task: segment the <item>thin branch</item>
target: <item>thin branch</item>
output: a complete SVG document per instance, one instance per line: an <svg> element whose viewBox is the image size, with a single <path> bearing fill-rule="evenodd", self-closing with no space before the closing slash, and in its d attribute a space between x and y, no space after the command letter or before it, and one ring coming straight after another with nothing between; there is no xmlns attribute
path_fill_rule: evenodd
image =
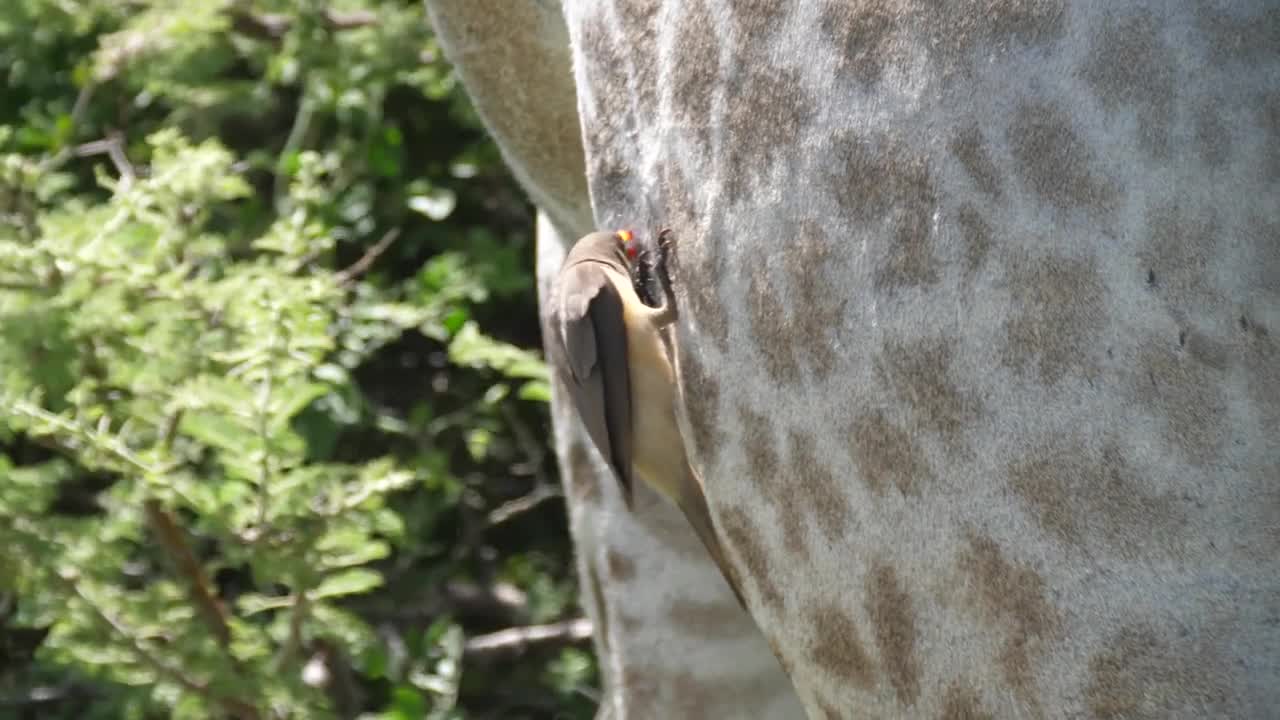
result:
<svg viewBox="0 0 1280 720"><path fill-rule="evenodd" d="M294 21L290 16L282 14L256 13L243 8L231 12L233 28L242 34L273 42L280 42L293 26ZM324 26L333 31L341 31L376 25L378 21L377 15L369 11L340 11L326 8L323 17Z"/></svg>
<svg viewBox="0 0 1280 720"><path fill-rule="evenodd" d="M300 101L284 145L277 159L273 184L273 203L278 215L284 216L288 214L291 199L289 195L289 178L285 162L302 147L309 129L313 111L313 103L304 92Z"/></svg>
<svg viewBox="0 0 1280 720"><path fill-rule="evenodd" d="M0 280L0 290L14 291L19 292L29 292L38 293L44 295L52 295L57 293L56 289L48 286L37 283L29 283L18 281Z"/></svg>
<svg viewBox="0 0 1280 720"><path fill-rule="evenodd" d="M490 527L505 523L520 515L531 511L545 501L561 497L563 493L562 489L548 483L536 486L531 492L507 502L490 511L487 517L487 522Z"/></svg>
<svg viewBox="0 0 1280 720"><path fill-rule="evenodd" d="M439 614L448 613L464 618L474 618L490 625L512 625L528 622L528 599L525 593L510 583L500 581L489 587L468 581L450 580L407 602L395 598L374 596L351 601L360 614L398 624L431 623Z"/></svg>
<svg viewBox="0 0 1280 720"><path fill-rule="evenodd" d="M499 658L519 655L533 649L557 648L585 643L590 640L593 628L589 619L578 618L550 624L515 627L467 639L464 650L464 659L470 661L491 661Z"/></svg>
<svg viewBox="0 0 1280 720"><path fill-rule="evenodd" d="M543 467L548 447L536 437L528 426L508 404L501 404L501 412L511 427L518 445L526 457L525 463L531 467L534 478L534 487L529 493L505 503L489 512L486 523L491 527L507 522L524 513L531 511L545 501L564 496L560 486L549 481Z"/></svg>
<svg viewBox="0 0 1280 720"><path fill-rule="evenodd" d="M124 137L118 130L111 130L106 138L85 143L75 147L73 152L80 157L87 157L97 155L106 154L114 165L121 179L122 189L128 189L136 179L137 173L124 151Z"/></svg>
<svg viewBox="0 0 1280 720"><path fill-rule="evenodd" d="M228 650L231 642L231 636L226 610L212 590L212 586L186 539L185 535L170 512L163 508L157 500L150 499L144 502L144 509L150 528L177 571L187 582L191 601L210 628L224 650ZM230 657L234 665L235 659Z"/></svg>
<svg viewBox="0 0 1280 720"><path fill-rule="evenodd" d="M504 417L511 427L517 443L527 458L526 462L531 466L536 485L540 486L549 483L544 467L546 457L548 453L548 444L543 440L538 438L510 404L504 403L500 406Z"/></svg>
<svg viewBox="0 0 1280 720"><path fill-rule="evenodd" d="M348 285L369 270L373 264L398 238L401 232L400 228L394 228L387 231L377 243L372 246L354 263L345 269L336 273L335 278L340 286Z"/></svg>
<svg viewBox="0 0 1280 720"><path fill-rule="evenodd" d="M139 641L134 633L108 611L100 606L89 597L75 580L60 573L54 573L76 596L80 598L99 620L124 640L132 654L158 674L176 683L188 691L198 694L219 705L235 717L247 720L255 720L260 717L256 707L240 699L219 696L204 682L190 677L181 669L170 665L155 655Z"/></svg>
<svg viewBox="0 0 1280 720"><path fill-rule="evenodd" d="M68 136L73 135L77 129L89 107L90 102L97 87L96 82L90 81L81 87L76 99L69 117L68 130ZM73 147L63 146L60 150L41 161L41 170L50 171L61 166L75 151Z"/></svg>
<svg viewBox="0 0 1280 720"><path fill-rule="evenodd" d="M303 625L309 609L308 589L304 586L298 588L292 597L292 602L290 611L289 628L287 639L276 655L275 662L277 670L284 670L292 657L301 650Z"/></svg>

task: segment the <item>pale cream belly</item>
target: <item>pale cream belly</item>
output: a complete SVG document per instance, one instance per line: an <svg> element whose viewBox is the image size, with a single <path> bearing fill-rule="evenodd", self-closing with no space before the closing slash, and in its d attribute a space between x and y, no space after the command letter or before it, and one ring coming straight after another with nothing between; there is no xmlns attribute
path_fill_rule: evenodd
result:
<svg viewBox="0 0 1280 720"><path fill-rule="evenodd" d="M675 391L674 373L661 337L648 318L624 311L624 321L627 326L629 347L633 450L633 469L639 478L672 500L678 500L688 467L674 412L673 395Z"/></svg>

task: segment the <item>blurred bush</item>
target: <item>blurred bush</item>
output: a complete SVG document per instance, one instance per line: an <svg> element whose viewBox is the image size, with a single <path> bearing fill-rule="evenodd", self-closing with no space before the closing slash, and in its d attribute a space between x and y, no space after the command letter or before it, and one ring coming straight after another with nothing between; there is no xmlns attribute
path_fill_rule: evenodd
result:
<svg viewBox="0 0 1280 720"><path fill-rule="evenodd" d="M532 274L532 210L507 174L431 37L420 0L346 2L242 0L6 0L0 11L0 543L0 718L591 717L596 673L578 614L569 543L548 437L546 370L541 361ZM520 630L542 624L536 643Z"/></svg>

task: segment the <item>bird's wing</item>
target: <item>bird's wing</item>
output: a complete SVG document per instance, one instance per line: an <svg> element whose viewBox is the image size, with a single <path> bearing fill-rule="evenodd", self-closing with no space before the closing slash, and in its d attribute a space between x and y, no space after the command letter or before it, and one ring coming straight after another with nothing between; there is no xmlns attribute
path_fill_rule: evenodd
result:
<svg viewBox="0 0 1280 720"><path fill-rule="evenodd" d="M622 299L605 270L598 263L581 263L564 270L560 279L560 295L553 309L552 321L554 341L558 343L566 382L575 407L594 443L616 473L629 506L632 494L632 440L629 369Z"/></svg>

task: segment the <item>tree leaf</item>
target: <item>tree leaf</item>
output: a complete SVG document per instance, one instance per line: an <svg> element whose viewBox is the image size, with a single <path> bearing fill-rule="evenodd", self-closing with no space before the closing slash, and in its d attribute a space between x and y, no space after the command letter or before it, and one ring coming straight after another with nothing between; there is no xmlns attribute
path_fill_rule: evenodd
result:
<svg viewBox="0 0 1280 720"><path fill-rule="evenodd" d="M376 571L366 568L351 568L326 577L308 595L316 599L366 593L382 585L383 581L382 575Z"/></svg>

